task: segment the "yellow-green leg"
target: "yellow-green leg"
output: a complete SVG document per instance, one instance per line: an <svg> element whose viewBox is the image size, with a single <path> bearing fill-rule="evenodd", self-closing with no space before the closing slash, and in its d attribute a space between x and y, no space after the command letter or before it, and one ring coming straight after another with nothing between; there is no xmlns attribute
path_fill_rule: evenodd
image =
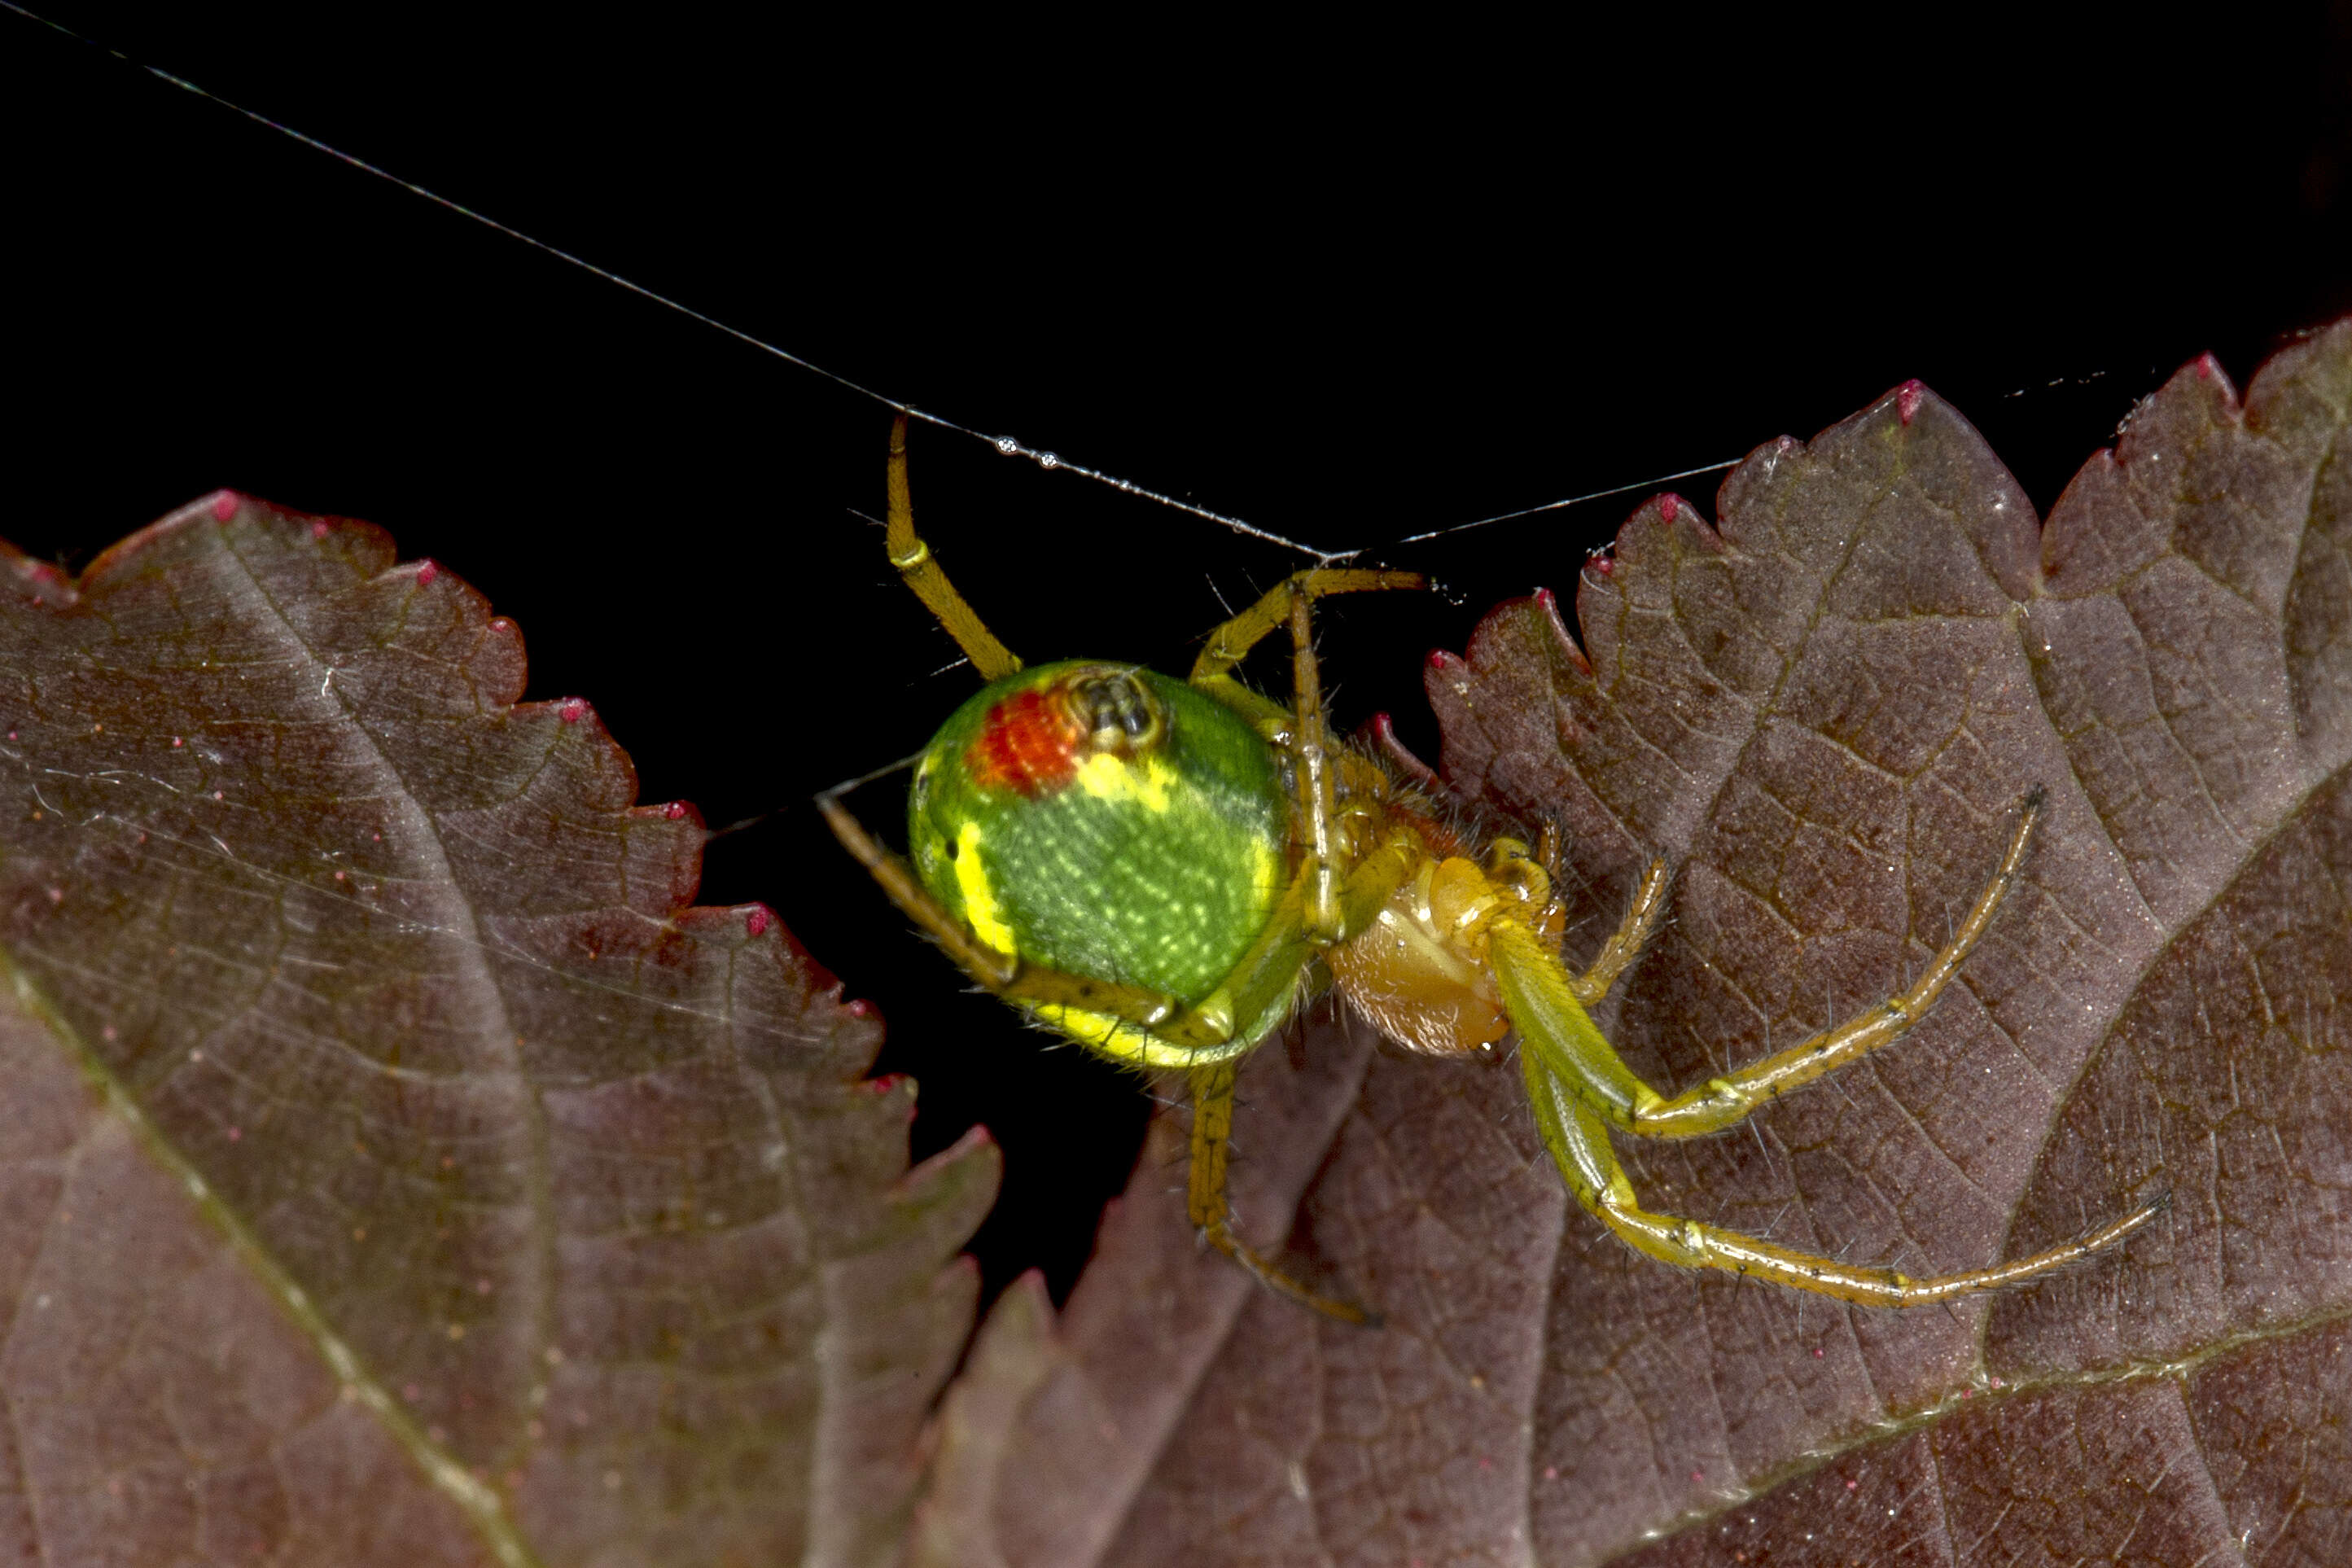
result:
<svg viewBox="0 0 2352 1568"><path fill-rule="evenodd" d="M1901 1037L1933 1004L1980 938L2021 868L2042 798L2038 789L2028 799L2000 867L1951 940L1905 993L1800 1045L1669 1100L1633 1074L1588 1016L1583 1004L1603 993L1653 926L1664 887L1662 867L1653 865L1623 925L1585 977L1570 977L1531 930L1510 919L1497 921L1488 931L1490 961L1522 1041L1521 1061L1540 1134L1580 1204L1637 1250L1679 1266L1723 1269L1864 1304L1905 1308L2035 1278L2111 1245L2147 1222L2164 1205L2160 1198L2062 1247L2014 1262L1950 1276L1915 1279L1888 1268L1857 1268L1710 1225L1643 1210L1608 1139L1612 1127L1643 1137L1685 1138L1730 1126L1785 1089L1801 1085Z"/></svg>
<svg viewBox="0 0 2352 1568"><path fill-rule="evenodd" d="M2032 1279L2089 1256L2129 1236L2162 1210L2166 1200L2160 1197L2072 1241L2029 1258L1971 1271L1928 1278L1912 1278L1891 1268L1858 1267L1702 1222L1646 1212L1640 1204L1609 1140L1610 1127L1593 1105L1549 1070L1535 1053L1522 1053L1522 1066L1541 1136L1580 1203L1633 1248L1680 1267L1728 1271L1863 1305L1906 1309Z"/></svg>
<svg viewBox="0 0 2352 1568"><path fill-rule="evenodd" d="M1618 927L1583 975L1569 977L1569 986L1577 1002L1586 1008L1597 1005L1611 990L1621 974L1647 944L1664 909L1666 891L1671 879L1665 860L1654 858L1646 867L1632 903Z"/></svg>
<svg viewBox="0 0 2352 1568"><path fill-rule="evenodd" d="M889 446L886 544L890 560L905 582L964 650L982 679L992 681L1022 669L1024 664L989 629L957 590L914 527L907 464L908 416L902 412L894 420Z"/></svg>
<svg viewBox="0 0 2352 1568"><path fill-rule="evenodd" d="M1294 922L1284 937L1283 951L1299 955L1331 945L1369 921L1408 872L1412 858L1393 841L1342 870L1331 827L1334 810L1318 666L1312 642L1311 601L1325 594L1421 587L1423 579L1411 573L1312 569L1294 574L1244 612L1213 630L1191 673L1190 682L1248 718L1292 754L1297 798L1294 830L1304 849L1285 910ZM1206 1240L1272 1289L1333 1319L1358 1324L1376 1322L1375 1316L1358 1305L1318 1295L1250 1248L1234 1232L1225 1195L1236 1060L1226 1058L1192 1069L1193 1116L1187 1213ZM1287 624L1293 642L1293 700L1286 710L1243 687L1229 673L1260 640Z"/></svg>
<svg viewBox="0 0 2352 1568"><path fill-rule="evenodd" d="M1294 601L1346 593L1421 588L1426 581L1420 574L1397 571L1328 568L1301 570L1276 586L1247 609L1213 629L1188 678L1192 685L1220 693L1233 686L1229 675L1260 640L1291 623Z"/></svg>
<svg viewBox="0 0 2352 1568"><path fill-rule="evenodd" d="M1205 1240L1272 1290L1335 1320L1360 1325L1377 1325L1377 1317L1360 1305L1315 1293L1250 1247L1234 1234L1224 1194L1234 1112L1234 1095L1238 1062L1231 1059L1193 1069L1190 1076L1193 1105L1188 1195L1188 1215Z"/></svg>
<svg viewBox="0 0 2352 1568"><path fill-rule="evenodd" d="M1730 1126L1782 1092L1804 1085L1901 1037L1932 1006L1988 928L2021 870L2044 800L2039 786L2025 797L2015 829L1999 867L1961 924L1909 987L1898 994L1823 1033L1738 1070L1637 1110L1631 1130L1646 1137L1678 1138L1705 1134Z"/></svg>
<svg viewBox="0 0 2352 1568"><path fill-rule="evenodd" d="M1764 1103L1901 1037L1933 1005L1980 939L2021 869L2042 805L2041 790L2029 794L1999 868L1951 938L1905 992L1805 1041L1671 1098L1659 1094L1629 1069L1583 1012L1588 985L1564 974L1530 932L1499 922L1490 934L1490 951L1514 1020L1529 1044L1565 1081L1581 1085L1601 1114L1622 1130L1645 1137L1677 1138L1701 1135L1730 1127ZM1594 968L1627 962L1639 942L1623 942L1636 922L1631 915ZM1664 896L1660 870L1654 865L1634 906L1640 912L1645 898Z"/></svg>

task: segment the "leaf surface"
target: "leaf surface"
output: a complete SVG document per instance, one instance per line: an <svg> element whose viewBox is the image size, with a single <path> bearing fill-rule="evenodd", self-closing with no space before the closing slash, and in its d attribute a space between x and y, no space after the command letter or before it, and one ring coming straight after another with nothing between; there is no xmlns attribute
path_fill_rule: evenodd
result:
<svg viewBox="0 0 2352 1568"><path fill-rule="evenodd" d="M907 1173L908 1083L860 1081L880 1036L762 909L690 909L704 832L686 807L635 806L635 774L583 701L521 705L521 640L468 586L430 563L395 565L388 538L365 523L297 516L225 494L175 514L104 554L75 583L11 552L0 565L0 941L14 989L0 1000L0 1299L8 1319L0 1351L0 1554L66 1563L647 1564L887 1562L895 1552L919 1470L918 1428L969 1322L973 1274L945 1265L993 1194L994 1152L977 1138Z"/></svg>
<svg viewBox="0 0 2352 1568"><path fill-rule="evenodd" d="M2118 1250L2029 1288L1903 1315L1866 1310L1639 1260L1570 1203L1536 1140L1516 1072L1394 1059L1340 1018L1309 1027L1301 1067L1262 1050L1245 1070L1236 1205L1246 1234L1280 1236L1388 1317L1376 1333L1318 1321L1200 1253L1181 1220L1181 1124L1166 1119L1059 1322L1034 1289L1007 1294L950 1398L918 1555L938 1564L2343 1562L2352 1545L2352 1378L2340 1353L2352 1317L2352 1044L2338 998L2352 992L2352 322L2281 353L2241 402L2210 358L2173 376L2039 523L2021 488L1958 414L1913 383L1814 439L1762 447L1723 484L1717 527L1671 496L1644 506L1579 583L1580 650L1545 596L1502 606L1429 675L1447 785L1490 809L1564 826L1586 902L1570 950L1597 948L1652 852L1677 864L1671 924L1598 1018L1638 1072L1676 1089L1803 1037L1898 989L1943 942L1993 867L2024 793L2046 784L2051 805L2021 884L1944 1001L1903 1041L1714 1139L1622 1150L1646 1207L1727 1224L1823 1253L1943 1273L2040 1249L2168 1189L2172 1209Z"/></svg>

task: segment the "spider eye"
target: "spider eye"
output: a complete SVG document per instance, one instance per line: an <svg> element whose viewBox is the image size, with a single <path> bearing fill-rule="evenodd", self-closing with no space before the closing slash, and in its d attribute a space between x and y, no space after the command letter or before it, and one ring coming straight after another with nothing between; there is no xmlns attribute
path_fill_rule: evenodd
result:
<svg viewBox="0 0 2352 1568"><path fill-rule="evenodd" d="M1097 753L1130 754L1147 750L1157 742L1162 727L1160 709L1145 686L1129 672L1114 670L1088 674L1072 681L1067 689L1067 710Z"/></svg>

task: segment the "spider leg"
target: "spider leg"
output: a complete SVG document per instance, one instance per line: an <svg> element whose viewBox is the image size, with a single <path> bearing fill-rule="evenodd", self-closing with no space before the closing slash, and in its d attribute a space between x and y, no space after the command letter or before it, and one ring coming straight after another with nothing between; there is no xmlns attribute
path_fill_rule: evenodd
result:
<svg viewBox="0 0 2352 1568"><path fill-rule="evenodd" d="M1294 760L1300 820L1306 825L1306 843L1300 876L1306 886L1305 929L1322 945L1337 942L1342 933L1343 920L1336 878L1339 854L1333 843L1332 823L1336 809L1329 772L1318 664L1312 643L1310 593L1293 593L1287 608L1294 647L1294 725L1290 747Z"/></svg>
<svg viewBox="0 0 2352 1568"><path fill-rule="evenodd" d="M1671 879L1665 860L1654 858L1646 867L1633 900L1619 927L1581 976L1570 976L1570 985L1580 1003L1588 1008L1604 998L1626 967L1636 958L1651 939L1666 905L1666 893Z"/></svg>
<svg viewBox="0 0 2352 1568"><path fill-rule="evenodd" d="M1426 584L1422 574L1409 572L1326 568L1299 571L1265 594L1249 608L1213 629L1189 676L1190 683L1222 696L1228 688L1239 688L1229 674L1264 637L1291 623L1294 600L1343 593L1419 588Z"/></svg>
<svg viewBox="0 0 2352 1568"><path fill-rule="evenodd" d="M1188 1216L1208 1242L1274 1291L1337 1321L1365 1326L1378 1326L1379 1317L1356 1304L1315 1293L1250 1247L1234 1234L1225 1192L1237 1060L1228 1059L1192 1070L1193 1110L1188 1194Z"/></svg>
<svg viewBox="0 0 2352 1568"><path fill-rule="evenodd" d="M1656 1094L1626 1066L1584 1011L1579 987L1533 931L1515 919L1497 919L1487 931L1489 962L1522 1041L1521 1062L1541 1136L1581 1205L1636 1250L1678 1266L1727 1270L1861 1304L1902 1308L1950 1299L2039 1277L2114 1244L2148 1222L2168 1201L2162 1195L2076 1239L2030 1258L1964 1273L1917 1279L1888 1268L1859 1267L1693 1220L1643 1211L1610 1142L1611 1127L1644 1136L1685 1137L1731 1125L1780 1090L1809 1081L1902 1035L1950 982L2020 871L2042 800L2033 793L1998 871L1947 947L1905 994L1801 1045L1670 1100Z"/></svg>
<svg viewBox="0 0 2352 1568"><path fill-rule="evenodd" d="M1577 984L1534 931L1516 919L1496 919L1487 930L1487 955L1509 1018L1522 1038L1522 1057L1531 1064L1539 1063L1548 1079L1570 1087L1607 1120L1628 1131L1635 1130L1639 1116L1664 1100L1623 1062L1588 1015L1577 993Z"/></svg>
<svg viewBox="0 0 2352 1568"><path fill-rule="evenodd" d="M1338 880L1340 855L1334 844L1331 767L1311 626L1311 601L1324 595L1419 587L1424 581L1418 574L1367 570L1312 569L1295 574L1243 612L1213 630L1188 679L1189 683L1244 715L1294 758L1307 888L1304 930L1318 944L1329 945L1343 935L1345 921ZM1287 710L1244 687L1230 673L1260 640L1286 623L1293 638L1293 703Z"/></svg>
<svg viewBox="0 0 2352 1568"><path fill-rule="evenodd" d="M1259 952L1287 963L1290 984L1311 955L1367 925L1412 869L1415 856L1408 839L1393 837L1341 868L1343 848L1334 839L1335 805L1311 623L1311 603L1318 594L1420 586L1416 574L1309 570L1297 574L1213 632L1191 675L1191 682L1248 717L1288 752L1295 763L1300 863L1280 910L1244 961L1238 975ZM1275 1291L1337 1321L1374 1325L1378 1317L1359 1305L1316 1294L1253 1249L1235 1234L1225 1194L1237 1060L1227 1057L1195 1067L1191 1074L1194 1105L1188 1193L1188 1216L1207 1241ZM1293 640L1293 706L1287 713L1240 685L1229 673L1255 644L1286 620Z"/></svg>
<svg viewBox="0 0 2352 1568"><path fill-rule="evenodd" d="M1576 1086L1612 1123L1636 1135L1673 1139L1703 1135L1732 1125L1784 1091L1801 1086L1902 1037L1937 1000L1984 932L2021 868L2043 798L2039 789L2029 795L2001 863L1951 940L1902 994L1795 1046L1670 1098L1660 1095L1628 1068L1584 1011L1583 987L1551 958L1533 933L1514 921L1498 921L1489 931L1489 955L1508 1010L1526 1044L1563 1081ZM1648 879L1620 936L1637 923ZM1614 958L1614 938L1601 955L1604 963Z"/></svg>
<svg viewBox="0 0 2352 1568"><path fill-rule="evenodd" d="M954 586L914 527L907 466L908 416L901 411L893 421L888 457L886 546L890 560L908 585L961 646L983 680L992 681L1022 669L1024 663L993 635Z"/></svg>
<svg viewBox="0 0 2352 1568"><path fill-rule="evenodd" d="M924 930L974 982L992 991L1010 982L1021 968L1017 958L978 942L968 929L926 890L907 861L875 839L839 799L857 780L835 786L815 797L816 805L838 841L872 875L897 906Z"/></svg>
<svg viewBox="0 0 2352 1568"><path fill-rule="evenodd" d="M1356 1304L1314 1293L1252 1248L1236 1235L1225 1196L1238 1053L1204 1060L1189 1071L1194 1105L1188 1183L1188 1216L1206 1240L1271 1289L1336 1321L1378 1327L1380 1315ZM1367 924L1412 870L1414 856L1410 838L1398 837L1364 858L1347 874L1341 898L1345 922L1353 930ZM1306 942L1299 920L1307 868L1303 866L1276 917L1235 973L1240 975L1260 953L1288 960L1287 984L1295 985L1313 948ZM1167 1037L1177 1030L1161 1026L1153 1034Z"/></svg>
<svg viewBox="0 0 2352 1568"><path fill-rule="evenodd" d="M1731 1125L1781 1092L1804 1085L1903 1037L1935 1003L1990 924L2000 904L2021 872L2042 806L2043 794L2038 787L2026 796L2016 828L1997 869L1950 940L1902 993L1803 1042L1638 1111L1631 1130L1646 1137L1678 1138L1700 1135Z"/></svg>
<svg viewBox="0 0 2352 1568"><path fill-rule="evenodd" d="M1634 1249L1681 1268L1720 1269L1863 1305L1902 1308L1937 1302L2037 1278L2098 1252L2142 1227L2167 1205L2162 1195L2076 1239L2029 1258L1967 1272L1927 1278L1912 1278L1891 1268L1855 1266L1701 1222L1643 1211L1610 1141L1608 1121L1589 1099L1552 1072L1539 1052L1522 1051L1522 1064L1540 1133L1580 1205Z"/></svg>

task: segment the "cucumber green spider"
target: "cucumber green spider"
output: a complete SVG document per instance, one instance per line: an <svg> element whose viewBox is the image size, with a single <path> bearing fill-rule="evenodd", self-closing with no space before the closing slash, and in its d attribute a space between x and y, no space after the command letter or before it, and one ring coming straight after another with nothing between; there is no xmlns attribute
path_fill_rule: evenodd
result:
<svg viewBox="0 0 2352 1568"><path fill-rule="evenodd" d="M974 982L1086 1047L1135 1068L1187 1074L1193 1100L1188 1213L1205 1238L1269 1287L1335 1319L1370 1321L1363 1308L1315 1294L1235 1236L1223 1195L1237 1062L1293 1015L1318 963L1340 994L1401 1047L1453 1058L1489 1052L1513 1029L1538 1131L1579 1204L1639 1252L1684 1267L1727 1270L1856 1303L1900 1309L2034 1279L2115 1243L2151 1219L2162 1202L2144 1205L2069 1243L2011 1263L1930 1279L1837 1261L1706 1224L1642 1209L1610 1134L1678 1140L1727 1129L1769 1100L1897 1039L1934 1004L1990 925L2027 858L2042 795L2028 795L1995 873L1948 942L1906 990L1806 1041L1673 1097L1633 1075L1587 1015L1643 948L1666 904L1666 866L1650 864L1619 927L1582 974L1562 965L1554 838L1465 843L1439 803L1327 733L1309 618L1319 595L1420 587L1412 573L1326 569L1299 572L1212 632L1186 682L1126 664L1080 660L1025 668L961 598L912 524L902 415L889 447L887 550L907 584L960 644L985 682L916 759L909 802L910 860L884 849L840 804L844 784L818 798L831 828L896 902ZM1256 643L1286 626L1293 647L1293 699L1286 706L1245 688L1232 672Z"/></svg>

